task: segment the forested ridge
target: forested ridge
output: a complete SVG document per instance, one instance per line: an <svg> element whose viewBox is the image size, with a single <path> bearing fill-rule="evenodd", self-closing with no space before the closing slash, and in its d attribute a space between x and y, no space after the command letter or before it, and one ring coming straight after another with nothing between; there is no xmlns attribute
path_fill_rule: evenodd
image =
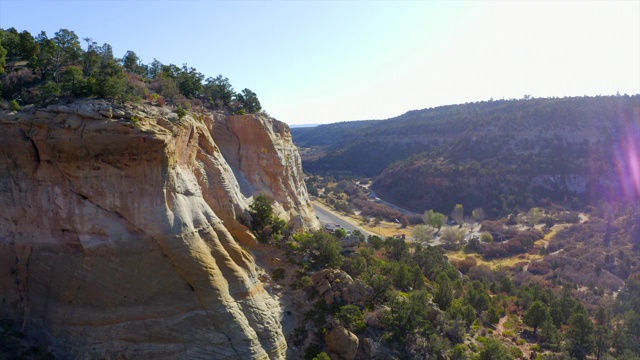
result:
<svg viewBox="0 0 640 360"><path fill-rule="evenodd" d="M136 101L144 99L161 106L166 104L184 110L192 108L221 109L237 113L255 113L263 110L257 96L250 88L236 92L227 78L222 76L207 77L185 63L180 67L173 64L164 64L156 59L145 65L133 50L129 50L120 58L116 57L108 42L101 45L87 37L83 38L84 48L78 35L73 30L61 29L50 38L43 30L35 37L27 31L18 32L15 28L0 29L0 96L7 106L17 110L22 106L33 104L40 106L87 97L103 98L118 101Z"/></svg>
<svg viewBox="0 0 640 360"><path fill-rule="evenodd" d="M470 208L483 207L495 215L509 213L515 208L529 208L544 199L578 201L585 204L604 198L623 197L624 188L614 176L620 171L629 171L629 162L621 163L616 157L631 137L639 139L640 95L609 96L486 101L411 111L398 117L347 129L336 136L334 130L346 128L339 124L310 128L297 140L298 130L293 131L294 141L307 147L316 147L323 154L303 163L307 172L323 175L375 178L374 189L384 199L418 212L431 208L446 212L457 203L464 203ZM308 140L321 137L322 133L330 133L333 140L328 145Z"/></svg>

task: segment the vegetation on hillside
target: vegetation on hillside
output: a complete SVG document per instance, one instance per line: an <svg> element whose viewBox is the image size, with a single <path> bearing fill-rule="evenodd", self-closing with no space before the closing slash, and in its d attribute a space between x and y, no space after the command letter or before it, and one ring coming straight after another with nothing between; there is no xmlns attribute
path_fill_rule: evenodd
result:
<svg viewBox="0 0 640 360"><path fill-rule="evenodd" d="M370 358L373 350L378 358L413 359L505 359L528 358L543 359L596 358L637 359L640 355L639 341L640 308L640 205L620 203L614 206L604 203L590 210L589 220L574 224L564 223L559 230L555 224L569 218L561 210L538 209L515 219L483 220L485 239L473 249L463 242L455 245L472 256L480 247L531 241L529 250L543 256L537 261L505 267L492 267L468 257L464 260L447 260L444 248L397 239L372 236L365 240L360 234L330 233L323 230L308 234L299 234L281 238L274 243L285 255L291 265L274 272L273 281L289 286L307 307L303 309L305 319L289 338L290 347L301 348L306 359L324 359L331 353L328 335L337 328L343 328L369 347L357 350L360 358ZM543 242L537 221L554 226L555 236ZM343 247L345 236L360 239L355 253ZM434 232L444 216L432 211L428 218L433 221L430 227ZM506 224L522 223L520 230ZM549 268L531 265L549 262ZM457 219L456 210L463 206L455 206L451 215ZM450 226L440 230L458 229Z"/></svg>
<svg viewBox="0 0 640 360"><path fill-rule="evenodd" d="M222 109L238 113L256 113L262 110L257 94L247 88L237 93L224 76L208 77L183 63L182 68L173 64L164 64L157 60L144 64L134 51L128 51L120 58L115 57L111 46L106 43L101 45L89 38L82 38L86 44L84 50L80 38L72 30L62 29L50 37L43 31L34 37L27 31L18 32L15 28L0 29L0 98L9 103L14 110L29 104L44 106L61 101L71 101L76 98L95 97L121 101L134 101L145 99L161 106L167 104L183 109L195 108Z"/></svg>
<svg viewBox="0 0 640 360"><path fill-rule="evenodd" d="M320 149L323 155L303 163L306 172L341 177L375 177L373 188L379 197L419 213L430 208L442 212L449 211L455 204L463 203L470 208L483 207L489 215L498 216L520 209L525 210L549 200L582 206L603 199L620 198L626 195L628 185L619 180L623 177L631 177L632 159L625 159L621 154L638 152L637 145L640 141L640 95L591 97L487 101L412 111L393 119L372 122L352 130L347 128L341 136L332 135L334 142ZM327 125L308 129L307 139L313 133L333 133L345 127Z"/></svg>

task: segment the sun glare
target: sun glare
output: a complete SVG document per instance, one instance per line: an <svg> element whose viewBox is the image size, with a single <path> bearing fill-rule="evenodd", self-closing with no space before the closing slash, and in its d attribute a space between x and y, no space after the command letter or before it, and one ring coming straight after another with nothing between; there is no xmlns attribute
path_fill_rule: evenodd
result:
<svg viewBox="0 0 640 360"><path fill-rule="evenodd" d="M640 113L633 113L627 121L627 127L624 136L621 140L618 148L616 152L616 158L618 173L624 195L629 199L640 198Z"/></svg>

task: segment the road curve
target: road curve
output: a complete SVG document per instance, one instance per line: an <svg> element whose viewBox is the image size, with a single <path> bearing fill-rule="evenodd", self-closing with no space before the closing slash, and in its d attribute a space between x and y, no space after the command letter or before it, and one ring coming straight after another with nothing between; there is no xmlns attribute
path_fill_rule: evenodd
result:
<svg viewBox="0 0 640 360"><path fill-rule="evenodd" d="M338 224L343 228L348 231L358 230L367 237L372 235L376 235L365 230L359 227L354 223L349 221L338 215L333 211L325 206L319 204L313 201L313 206L317 217L320 222L323 226L326 224Z"/></svg>

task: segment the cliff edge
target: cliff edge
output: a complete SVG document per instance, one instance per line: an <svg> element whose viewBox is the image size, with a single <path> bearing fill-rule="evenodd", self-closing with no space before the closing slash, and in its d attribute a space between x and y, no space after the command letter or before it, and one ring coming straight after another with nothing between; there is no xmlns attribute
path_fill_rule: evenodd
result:
<svg viewBox="0 0 640 360"><path fill-rule="evenodd" d="M85 101L17 112L0 111L0 319L14 319L30 336L49 345L50 352L63 358L205 358L209 359L284 358L287 349L279 321L280 305L265 291L257 275L254 259L245 249L255 245L255 239L244 225L252 195L264 194L275 200L278 215L296 227L315 228L318 224L304 186L299 158L286 124L255 115L229 116L219 113L190 113L182 119L167 109L143 104L116 105L103 101Z"/></svg>

